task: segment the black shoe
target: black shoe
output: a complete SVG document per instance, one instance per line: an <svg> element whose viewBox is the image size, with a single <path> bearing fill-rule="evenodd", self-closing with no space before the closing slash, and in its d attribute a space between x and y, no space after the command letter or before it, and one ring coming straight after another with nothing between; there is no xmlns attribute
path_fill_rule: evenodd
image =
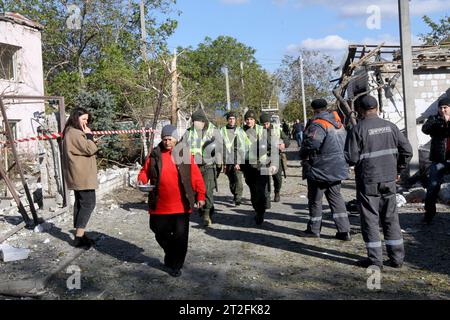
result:
<svg viewBox="0 0 450 320"><path fill-rule="evenodd" d="M320 234L317 234L308 229L307 230L301 231L299 231L301 232L297 235L301 237L316 238L320 238Z"/></svg>
<svg viewBox="0 0 450 320"><path fill-rule="evenodd" d="M255 217L255 221L257 225L261 225L264 221L264 213L262 214L257 213Z"/></svg>
<svg viewBox="0 0 450 320"><path fill-rule="evenodd" d="M425 215L423 221L424 222L427 224L431 224L432 221L435 215L436 214L432 214L425 212Z"/></svg>
<svg viewBox="0 0 450 320"><path fill-rule="evenodd" d="M337 232L335 236L336 239L344 241L351 241L352 239L351 234L350 236L350 232Z"/></svg>
<svg viewBox="0 0 450 320"><path fill-rule="evenodd" d="M389 260L387 264L391 267L397 269L401 269L403 266L403 262L397 262L393 260Z"/></svg>
<svg viewBox="0 0 450 320"><path fill-rule="evenodd" d="M279 192L275 192L274 200L272 201L276 202L280 202L280 193Z"/></svg>
<svg viewBox="0 0 450 320"><path fill-rule="evenodd" d="M358 260L355 264L355 265L360 267L367 268L373 266L379 267L382 271L383 267L383 265L379 263L373 263L370 259L366 258L364 259Z"/></svg>
<svg viewBox="0 0 450 320"><path fill-rule="evenodd" d="M168 272L170 276L175 277L179 277L183 274L182 273L181 269L174 269L170 268Z"/></svg>
<svg viewBox="0 0 450 320"><path fill-rule="evenodd" d="M234 203L236 207L241 205L241 200L236 200Z"/></svg>
<svg viewBox="0 0 450 320"><path fill-rule="evenodd" d="M88 249L94 244L93 241L84 235L81 237L76 236L74 242L74 247Z"/></svg>

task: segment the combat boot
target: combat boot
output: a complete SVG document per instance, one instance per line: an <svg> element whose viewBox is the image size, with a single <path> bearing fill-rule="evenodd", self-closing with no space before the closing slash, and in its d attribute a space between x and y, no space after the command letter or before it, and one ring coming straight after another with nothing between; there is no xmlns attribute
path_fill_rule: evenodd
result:
<svg viewBox="0 0 450 320"><path fill-rule="evenodd" d="M257 225L261 225L264 221L264 213L256 213L255 217L255 221Z"/></svg>
<svg viewBox="0 0 450 320"><path fill-rule="evenodd" d="M210 212L208 211L203 214L203 226L206 227L210 226L212 223L211 217L210 216Z"/></svg>
<svg viewBox="0 0 450 320"><path fill-rule="evenodd" d="M280 193L279 192L275 192L274 198L274 202L280 202Z"/></svg>
<svg viewBox="0 0 450 320"><path fill-rule="evenodd" d="M430 224L436 214L436 204L429 201L425 201L425 209L424 222L428 224Z"/></svg>

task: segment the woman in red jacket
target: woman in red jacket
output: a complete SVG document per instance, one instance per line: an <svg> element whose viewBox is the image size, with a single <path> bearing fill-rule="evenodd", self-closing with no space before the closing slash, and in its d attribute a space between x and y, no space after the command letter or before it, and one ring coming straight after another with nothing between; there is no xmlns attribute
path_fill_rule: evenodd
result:
<svg viewBox="0 0 450 320"><path fill-rule="evenodd" d="M205 203L205 185L201 173L192 156L188 162L179 164L172 154L173 149L177 143L177 127L168 124L162 130L161 136L162 140L160 144L152 150L138 176L138 183L155 185L149 196L150 229L155 233L155 238L165 252L164 263L170 275L176 277L180 276L188 247L189 217L194 207L202 207Z"/></svg>

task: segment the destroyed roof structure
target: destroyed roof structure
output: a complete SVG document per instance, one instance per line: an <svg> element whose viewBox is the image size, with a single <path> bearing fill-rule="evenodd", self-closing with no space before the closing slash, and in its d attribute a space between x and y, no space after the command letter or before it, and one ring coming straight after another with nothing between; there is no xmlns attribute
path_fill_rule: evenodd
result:
<svg viewBox="0 0 450 320"><path fill-rule="evenodd" d="M380 117L395 123L401 130L405 130L405 120L403 96L401 54L400 46L390 45L362 45L357 44L348 46L348 52L340 68L342 73L333 90L338 102L338 108L344 116L346 121L355 124L358 114L355 102L361 95L370 94L378 99L380 110ZM422 172L429 162L429 147L431 138L422 132L422 125L429 116L437 113L437 105L439 100L444 97L450 97L450 42L435 46L413 46L413 70L414 102L420 167Z"/></svg>
<svg viewBox="0 0 450 320"><path fill-rule="evenodd" d="M333 93L338 100L339 108L346 117L348 121L355 122L357 115L355 108L355 101L358 97L369 93L378 99L380 110L380 116L398 125L400 129L404 129L404 110L403 103L401 53L400 46L392 45L365 45L355 44L349 46L347 56L340 67L341 75L336 84ZM450 96L450 42L435 46L413 46L414 90L415 94L414 98L417 124L417 133L419 141L419 146L427 144L430 137L425 135L421 132L421 125L428 116L437 112L437 101L444 96Z"/></svg>

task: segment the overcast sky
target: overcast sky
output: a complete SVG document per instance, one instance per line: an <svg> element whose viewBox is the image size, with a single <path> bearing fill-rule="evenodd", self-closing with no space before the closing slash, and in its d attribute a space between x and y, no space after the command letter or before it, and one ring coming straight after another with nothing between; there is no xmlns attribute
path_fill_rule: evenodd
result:
<svg viewBox="0 0 450 320"><path fill-rule="evenodd" d="M338 64L343 56L348 45L354 43L378 44L382 42L393 44L399 44L399 34L397 1L392 0L201 0L178 0L175 9L181 11L181 16L174 16L179 22L176 32L169 40L170 48L191 46L195 48L207 36L214 38L220 35L226 35L234 37L257 50L256 57L262 66L271 71L275 70L285 54L296 54L300 48L319 50L332 55ZM420 44L418 36L429 31L428 27L422 21L422 15L428 15L435 21L450 14L450 0L411 0L410 4L413 44Z"/></svg>

